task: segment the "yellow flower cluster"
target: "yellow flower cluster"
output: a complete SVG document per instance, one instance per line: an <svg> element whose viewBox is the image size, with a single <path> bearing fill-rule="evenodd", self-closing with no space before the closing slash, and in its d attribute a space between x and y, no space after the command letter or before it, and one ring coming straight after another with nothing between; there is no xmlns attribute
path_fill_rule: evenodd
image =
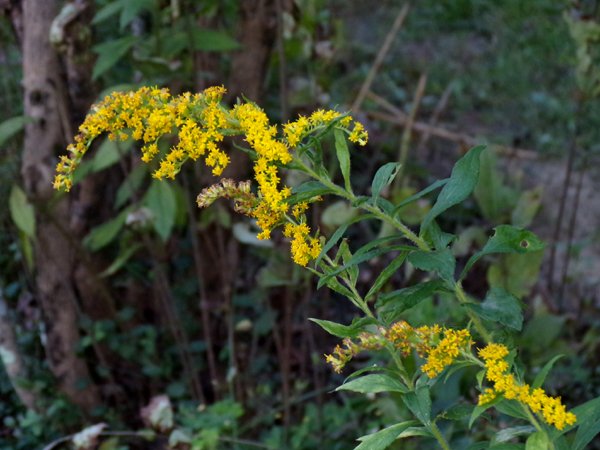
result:
<svg viewBox="0 0 600 450"><path fill-rule="evenodd" d="M306 136L315 131L325 128L334 121L339 119L340 126L347 130L353 120L352 116L345 116L336 111L319 109L308 116L300 116L295 121L289 122L283 126L283 130L285 138L289 146L294 147L298 145ZM363 125L358 122L354 122L354 127L349 136L349 140L362 146L366 145L368 138L368 134Z"/></svg>
<svg viewBox="0 0 600 450"><path fill-rule="evenodd" d="M54 188L68 191L72 186L72 175L93 140L106 131L110 139L125 140L131 138L143 141L142 160L148 163L159 153L158 140L177 129L179 141L160 163L159 168L152 174L156 178L174 178L187 158L195 160L206 154L206 164L213 169L213 175L220 175L229 162L228 156L216 146L223 138L222 129L228 127L228 116L219 101L226 90L222 87L212 87L200 94L193 95L186 93L173 98L167 89L143 87L134 92L115 92L93 107L79 128L79 132L67 149L71 154L70 158L65 156L61 157L54 182Z"/></svg>
<svg viewBox="0 0 600 450"><path fill-rule="evenodd" d="M487 404L499 395L503 395L507 399L515 399L530 409L534 413L541 415L547 423L561 430L567 425L573 425L576 421L576 415L568 411L559 398L549 396L540 388L533 389L527 384L522 384L517 381L514 375L509 372L510 367L505 358L509 353L508 348L501 344L492 343L480 350L479 355L484 361L486 369L486 379L494 383L493 389L487 388L479 398L479 405Z"/></svg>
<svg viewBox="0 0 600 450"><path fill-rule="evenodd" d="M276 139L277 129L269 124L269 120L263 110L251 103L243 103L235 106L232 111L233 116L239 123L239 127L245 135L245 140L257 152L257 159L254 163L254 177L257 182L261 201L254 213L257 222L262 231L258 236L259 239L269 239L272 229L281 222L290 205L285 201L291 194L291 189L286 186L281 189L279 187L280 179L277 164L286 165L292 160L292 156L285 144Z"/></svg>
<svg viewBox="0 0 600 450"><path fill-rule="evenodd" d="M197 94L186 93L173 97L167 89L143 87L133 92L115 92L93 107L81 125L73 143L68 146L69 156L60 156L54 183L55 189L70 191L74 172L94 139L103 133L107 133L110 139L126 140L132 138L143 142L141 159L148 164L160 153L158 142L164 135L177 135L177 142L168 151L152 175L157 179L174 178L188 159L196 160L202 157L215 176L220 176L231 160L218 146L226 135L242 134L257 156L253 167L259 193L251 194L249 183L241 183L237 186L230 180L224 180L206 189L198 197L199 206L208 205L219 197L234 199L237 210L255 218L260 229L258 239L268 239L273 229L287 220L290 224L284 230L284 234L292 239L292 255L295 262L304 266L321 252L321 243L312 235L303 215L308 206L306 202L293 206L292 214L299 223L294 222L286 215L290 208L291 189L280 182L279 167L288 165L293 159L291 151L308 133L336 122L338 127L349 133L349 139L362 145L366 143L367 135L361 123L355 122L353 130L348 130L353 118L334 111L319 110L284 126L284 140L277 137L277 127L271 125L264 111L253 103L243 102L228 110L220 103L226 89L217 85ZM321 199L316 197L311 202Z"/></svg>
<svg viewBox="0 0 600 450"><path fill-rule="evenodd" d="M445 329L442 338L437 345L429 350L427 356L427 362L420 368L429 378L433 378L440 374L445 368L452 364L459 355L462 350L470 350L472 343L471 337L469 331L465 329L457 330Z"/></svg>
<svg viewBox="0 0 600 450"><path fill-rule="evenodd" d="M306 266L308 262L318 257L322 248L318 239L310 236L310 229L306 223L292 224L294 223L287 223L284 228L284 236L292 239L291 244L291 251L294 262L302 266Z"/></svg>
<svg viewBox="0 0 600 450"><path fill-rule="evenodd" d="M455 361L462 351L470 351L472 343L469 331L465 329L456 330L443 328L436 324L432 326L425 326L414 328L404 321L400 321L393 324L387 329L380 329L379 334L363 333L359 336L360 342L356 343L346 339L345 348L336 347L332 355L326 355L326 361L333 365L334 369L338 372L360 351L365 349L380 348L387 342L391 343L405 358L414 350L419 356L428 358L420 369L431 378L434 378ZM369 348L365 343L371 344Z"/></svg>

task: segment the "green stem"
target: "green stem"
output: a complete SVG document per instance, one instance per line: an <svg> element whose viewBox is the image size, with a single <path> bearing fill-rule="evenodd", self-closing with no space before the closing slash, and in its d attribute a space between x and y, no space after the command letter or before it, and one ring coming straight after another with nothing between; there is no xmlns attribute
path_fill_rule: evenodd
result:
<svg viewBox="0 0 600 450"><path fill-rule="evenodd" d="M352 282L348 278L343 276L344 275L339 274L341 279L346 285L346 286L351 293L353 298L351 299L352 303L360 309L369 317L375 319L374 315L371 311L366 301L362 297L356 289ZM323 260L328 263L330 268L335 270L339 268L339 266L325 254ZM321 268L323 272L322 274L317 274L320 276L327 276L327 273ZM320 263L323 264L323 261Z"/></svg>
<svg viewBox="0 0 600 450"><path fill-rule="evenodd" d="M399 220L393 217L388 215L377 206L364 203L358 206L359 208L369 212L379 219L397 229L409 240L415 244L420 250L427 251L431 250L427 242L416 234L407 226ZM310 168L300 158L295 158L295 161L302 170L310 176L324 185L337 195L347 200L354 205L358 199L355 195L334 183L329 179L320 175Z"/></svg>
<svg viewBox="0 0 600 450"><path fill-rule="evenodd" d="M436 439L440 445L442 449L447 450L451 450L451 448L439 429L436 423L432 422L429 428L433 435Z"/></svg>
<svg viewBox="0 0 600 450"><path fill-rule="evenodd" d="M526 405L522 404L520 405L527 416L532 425L535 427L538 432L542 433L548 437L546 432L541 426L536 418L529 408ZM548 450L555 450L555 448L554 444L550 438L548 438L548 441L549 445Z"/></svg>
<svg viewBox="0 0 600 450"><path fill-rule="evenodd" d="M469 316L475 327L478 332L487 343L492 342L491 334L487 331L480 318L470 310L468 308L467 313ZM455 293L460 303L464 305L465 304L471 303L468 298L460 282L457 282L454 287Z"/></svg>
<svg viewBox="0 0 600 450"><path fill-rule="evenodd" d="M414 390L414 386L413 382L396 350L391 343L387 342L385 346L387 351L388 351L397 367L403 382L405 383L410 390Z"/></svg>

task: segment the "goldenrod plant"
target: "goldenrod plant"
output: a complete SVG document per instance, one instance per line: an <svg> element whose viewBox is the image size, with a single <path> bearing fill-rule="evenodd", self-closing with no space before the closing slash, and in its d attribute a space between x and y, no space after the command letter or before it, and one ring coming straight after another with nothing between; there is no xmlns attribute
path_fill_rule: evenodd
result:
<svg viewBox="0 0 600 450"><path fill-rule="evenodd" d="M57 167L54 188L68 192L73 186L73 176L94 139L106 132L111 140L141 140L142 161L155 165L153 176L158 179L174 179L185 161L203 159L214 175L220 177L230 160L226 147L246 152L253 161L254 181L237 181L225 178L199 192L197 204L205 208L221 197L233 201L235 210L253 219L258 227L257 239L269 239L277 228L290 240L292 261L310 271L318 280L318 288L326 286L350 301L362 315L347 326L330 320L311 319L342 342L325 359L338 374L361 352L385 355L389 365L369 365L350 375L338 389L372 395L385 392L402 402L413 417L359 438L358 450L380 450L408 437L437 443L442 449L463 448L448 422L455 420L468 422L468 429L492 407L500 414L526 423L506 429L506 420L487 436L474 435L470 449L583 449L600 430L599 398L569 410L559 397L551 396L541 387L556 358L540 370L532 381L518 362L518 348L513 348L507 330L518 333L523 325L522 302L501 287L492 287L482 301L463 290L463 281L473 266L486 255L539 252L545 245L530 231L507 225L497 226L485 245L459 268L450 247L454 236L441 230L436 220L443 212L467 199L476 186L483 145L471 149L455 165L449 178L440 180L396 205L384 198L384 190L393 180L400 166L390 161L374 174L369 195L355 194L351 178L351 158L348 142L364 147L369 137L363 125L347 114L331 110L319 110L278 127L271 124L265 112L251 101L239 100L232 108L223 103L224 87L212 87L199 94L171 95L167 89L143 87L136 91L112 93L92 109ZM459 414L432 409L432 389L458 370L473 372L471 398L466 398L467 413ZM461 328L433 323L414 327L406 320L405 312L427 298L438 294L465 313ZM315 223L309 224L309 208L328 194L346 201L359 212L329 236L321 235ZM345 238L349 227L363 221L375 221L391 231L353 251ZM416 231L401 220L399 213L403 207L441 190ZM358 291L359 265L386 254L393 259L375 278L366 293ZM391 292L387 287L393 274L407 266L424 274L418 282ZM324 161L332 161L325 144L331 134L342 182L338 185ZM294 187L286 184L283 170L302 173L306 181ZM232 139L227 147L221 142Z"/></svg>

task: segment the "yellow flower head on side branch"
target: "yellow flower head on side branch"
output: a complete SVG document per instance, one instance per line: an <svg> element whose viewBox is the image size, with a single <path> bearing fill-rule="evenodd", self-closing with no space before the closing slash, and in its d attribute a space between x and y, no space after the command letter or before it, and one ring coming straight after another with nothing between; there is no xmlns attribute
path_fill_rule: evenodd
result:
<svg viewBox="0 0 600 450"><path fill-rule="evenodd" d="M393 324L388 328L379 330L380 334L364 333L360 335L360 342L355 343L353 356L360 351L373 349L373 343L377 343L376 348L382 348L386 341L399 351L402 356L407 357L414 351L420 356L426 358L426 362L421 367L421 371L431 378L435 378L447 367L454 363L462 351L469 352L472 342L469 331L465 329L456 330L443 328L436 324L432 326L423 326L415 328L403 320ZM344 359L344 364L340 363L335 354L325 356L329 363L335 362L334 369L341 369L351 358ZM366 347L365 343L371 343L370 347Z"/></svg>

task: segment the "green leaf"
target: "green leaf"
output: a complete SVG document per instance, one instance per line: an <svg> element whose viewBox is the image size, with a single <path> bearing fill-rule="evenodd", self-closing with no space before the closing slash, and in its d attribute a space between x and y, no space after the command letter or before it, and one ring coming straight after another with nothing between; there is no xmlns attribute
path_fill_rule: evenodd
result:
<svg viewBox="0 0 600 450"><path fill-rule="evenodd" d="M7 119L0 124L0 148L11 138L22 130L27 123L30 123L34 120L25 116L18 116Z"/></svg>
<svg viewBox="0 0 600 450"><path fill-rule="evenodd" d="M142 11L147 10L151 10L155 4L155 0L127 0L123 5L120 17L120 25L121 31L138 16Z"/></svg>
<svg viewBox="0 0 600 450"><path fill-rule="evenodd" d="M110 266L100 273L98 276L102 278L110 276L114 274L123 267L130 258L142 247L139 243L134 245L130 245L122 252L118 256L110 265Z"/></svg>
<svg viewBox="0 0 600 450"><path fill-rule="evenodd" d="M344 180L345 189L349 192L352 192L352 189L350 175L350 155L345 135L343 131L339 129L334 129L334 133L336 154L340 165L340 169Z"/></svg>
<svg viewBox="0 0 600 450"><path fill-rule="evenodd" d="M474 408L472 404L459 403L453 405L447 410L440 413L437 417L441 419L453 420L457 421L465 418L471 414Z"/></svg>
<svg viewBox="0 0 600 450"><path fill-rule="evenodd" d="M110 41L97 45L92 49L99 55L93 70L92 78L96 79L114 66L129 50L139 39L135 36L127 36L122 38Z"/></svg>
<svg viewBox="0 0 600 450"><path fill-rule="evenodd" d="M176 212L176 199L172 186L167 182L154 179L146 195L145 203L152 212L154 217L153 224L156 232L158 233L162 240L166 242L171 234L175 222Z"/></svg>
<svg viewBox="0 0 600 450"><path fill-rule="evenodd" d="M520 338L520 343L523 347L528 349L536 354L546 351L551 347L559 337L565 324L566 318L564 315L560 316L550 314L540 310L532 319L528 320Z"/></svg>
<svg viewBox="0 0 600 450"><path fill-rule="evenodd" d="M114 218L92 229L84 239L84 245L93 252L99 250L107 245L114 240L121 230L125 222L129 209L126 209Z"/></svg>
<svg viewBox="0 0 600 450"><path fill-rule="evenodd" d="M503 397L500 396L489 402L483 405L476 405L473 410L470 417L469 422L469 428L471 428L476 419L480 417L485 411L489 409L503 401Z"/></svg>
<svg viewBox="0 0 600 450"><path fill-rule="evenodd" d="M547 435L543 431L539 431L530 435L526 442L525 450L550 450L550 442Z"/></svg>
<svg viewBox="0 0 600 450"><path fill-rule="evenodd" d="M456 261L450 249L446 248L441 250L431 251L415 251L409 254L408 261L416 268L425 271L437 273L442 279L450 283L454 283L454 274Z"/></svg>
<svg viewBox="0 0 600 450"><path fill-rule="evenodd" d="M94 16L92 23L94 25L102 22L110 18L118 13L122 9L124 5L128 0L114 0L110 2L105 6L98 10L98 11Z"/></svg>
<svg viewBox="0 0 600 450"><path fill-rule="evenodd" d="M353 207L347 202L344 200L339 200L328 205L321 213L321 223L330 229L342 225L356 217L359 212L359 210Z"/></svg>
<svg viewBox="0 0 600 450"><path fill-rule="evenodd" d="M368 215L362 216L353 218L346 223L342 225L334 232L326 243L323 247L316 261L317 266L323 256L333 248L344 235L349 226L359 221L366 219Z"/></svg>
<svg viewBox="0 0 600 450"><path fill-rule="evenodd" d="M490 237L483 249L472 256L468 261L461 274L461 280L474 264L482 257L489 254L498 253L517 253L521 254L539 251L544 249L545 245L533 232L509 225L501 225L496 227L494 235Z"/></svg>
<svg viewBox="0 0 600 450"><path fill-rule="evenodd" d="M144 180L147 173L147 166L140 164L131 171L119 187L116 194L115 205L113 206L117 209L123 206L131 197L134 193L141 185Z"/></svg>
<svg viewBox="0 0 600 450"><path fill-rule="evenodd" d="M521 302L510 293L499 287L492 287L488 293L485 299L481 304L469 303L464 305L486 320L496 322L519 331L522 329L523 319Z"/></svg>
<svg viewBox="0 0 600 450"><path fill-rule="evenodd" d="M394 235L392 236L388 236L371 241L357 250L349 260L345 261L344 265L330 272L326 275L321 277L317 285L317 289L321 287L331 278L345 271L351 267L370 260L385 253L399 250L404 251L408 251L413 250L414 247L403 245L382 246L382 243L395 240L402 238L402 235Z"/></svg>
<svg viewBox="0 0 600 450"><path fill-rule="evenodd" d="M319 276L319 284L325 277L326 279L319 285L318 283L318 289L324 285L336 292L340 294L349 299L353 298L353 295L351 291L340 283L334 276L330 276L326 275L324 276L319 272L309 267L306 268L310 271L315 275Z"/></svg>
<svg viewBox="0 0 600 450"><path fill-rule="evenodd" d="M473 148L456 163L452 171L450 178L440 193L436 202L425 218L421 226L421 235L425 232L432 220L451 207L464 201L472 192L477 182L479 173L479 156L486 146L478 146Z"/></svg>
<svg viewBox="0 0 600 450"><path fill-rule="evenodd" d="M383 188L387 186L392 182L399 170L401 164L395 162L387 163L378 169L373 179L371 188L371 192L372 198L375 204L377 204L377 200Z"/></svg>
<svg viewBox="0 0 600 450"><path fill-rule="evenodd" d="M345 325L330 321L312 318L308 319L317 324L327 332L332 335L342 338L354 338L361 333L365 325L374 323L374 319L364 317L357 320L354 320L351 325Z"/></svg>
<svg viewBox="0 0 600 450"><path fill-rule="evenodd" d="M132 142L122 143L105 138L101 145L99 147L92 161L92 166L91 171L95 173L105 169L115 164L120 160L124 153L126 148L130 147Z"/></svg>
<svg viewBox="0 0 600 450"><path fill-rule="evenodd" d="M552 368L557 361L565 355L560 354L556 356L546 363L544 366L536 376L532 384L533 389L541 387L545 381L546 378Z"/></svg>
<svg viewBox="0 0 600 450"><path fill-rule="evenodd" d="M408 252L401 252L398 256L391 261L381 272L373 283L367 294L364 296L365 300L367 300L377 293L399 269L403 264L406 259Z"/></svg>
<svg viewBox="0 0 600 450"><path fill-rule="evenodd" d="M436 250L442 250L446 248L456 237L456 236L450 233L443 232L435 220L431 222L431 223L423 236L430 241L433 245Z"/></svg>
<svg viewBox="0 0 600 450"><path fill-rule="evenodd" d="M422 423L427 426L431 423L431 401L429 387L425 386L421 386L414 391L408 393L402 396L402 400L411 411L419 420Z"/></svg>
<svg viewBox="0 0 600 450"><path fill-rule="evenodd" d="M480 160L480 171L478 183L474 191L474 196L484 217L493 223L503 223L507 221L509 213L514 207L517 194L503 182L503 177L501 172L497 166L497 160L494 151L487 151L482 153Z"/></svg>
<svg viewBox="0 0 600 450"><path fill-rule="evenodd" d="M572 450L583 450L600 432L600 396L572 409L572 411L577 417L577 423L574 425L579 425L572 447Z"/></svg>
<svg viewBox="0 0 600 450"><path fill-rule="evenodd" d="M9 198L9 206L11 217L18 229L31 239L35 239L35 214L33 206L29 202L25 193L19 186L13 184Z"/></svg>
<svg viewBox="0 0 600 450"><path fill-rule="evenodd" d="M194 49L198 51L210 51L221 52L237 50L241 48L240 44L227 32L201 28L194 28L192 32L193 33L192 38Z"/></svg>
<svg viewBox="0 0 600 450"><path fill-rule="evenodd" d="M395 322L403 312L415 306L422 301L431 297L437 291L443 288L444 283L440 280L432 280L398 290L393 291L380 296L377 302L377 308L379 313L385 317L386 322Z"/></svg>
<svg viewBox="0 0 600 450"><path fill-rule="evenodd" d="M512 225L523 228L528 227L532 222L541 206L543 188L540 186L537 188L523 192L511 214L511 221Z"/></svg>
<svg viewBox="0 0 600 450"><path fill-rule="evenodd" d="M509 254L504 254L494 260L487 270L487 278L489 286L500 286L512 293L519 298L523 298L529 295L537 282L538 281L544 254L544 250L535 252L522 254L515 253Z"/></svg>
<svg viewBox="0 0 600 450"><path fill-rule="evenodd" d="M361 443L353 450L384 450L391 444L401 435L403 431L416 424L416 421L408 421L396 424L374 433L363 436L358 439Z"/></svg>
<svg viewBox="0 0 600 450"><path fill-rule="evenodd" d="M418 426L410 427L401 433L398 437L398 439L403 439L405 438L418 436L422 437L435 438L432 434L426 427L422 426L416 427Z"/></svg>
<svg viewBox="0 0 600 450"><path fill-rule="evenodd" d="M511 440L515 438L526 434L530 434L536 430L534 426L528 425L524 425L522 426L517 426L503 429L497 432L494 437L493 442L498 443L503 443ZM492 448L497 449L499 446L492 444Z"/></svg>
<svg viewBox="0 0 600 450"><path fill-rule="evenodd" d="M302 202L308 201L316 197L331 193L332 193L332 190L321 183L316 181L308 181L298 186L293 188L292 194L288 199L288 204L293 205Z"/></svg>
<svg viewBox="0 0 600 450"><path fill-rule="evenodd" d="M345 270L346 276L352 286L355 287L358 279L359 273L358 265L350 263L353 256L349 248L347 239L344 239L339 247L338 253L335 258L336 261L339 260L339 256L341 256L342 262L349 267Z"/></svg>
<svg viewBox="0 0 600 450"><path fill-rule="evenodd" d="M346 390L362 393L398 392L405 393L408 391L406 386L399 380L388 375L380 373L376 373L374 374L370 374L357 378L351 380L338 387L335 391Z"/></svg>
<svg viewBox="0 0 600 450"><path fill-rule="evenodd" d="M438 180L433 183L429 186L415 194L405 199L396 205L393 211L394 215L398 213L401 209L409 204L414 202L418 200L437 189L444 186L449 180L449 178L445 178L447 179Z"/></svg>
<svg viewBox="0 0 600 450"><path fill-rule="evenodd" d="M514 400L510 400L502 399L504 400L496 405L496 409L503 414L508 415L512 417L529 421L528 415L524 412L522 404Z"/></svg>

